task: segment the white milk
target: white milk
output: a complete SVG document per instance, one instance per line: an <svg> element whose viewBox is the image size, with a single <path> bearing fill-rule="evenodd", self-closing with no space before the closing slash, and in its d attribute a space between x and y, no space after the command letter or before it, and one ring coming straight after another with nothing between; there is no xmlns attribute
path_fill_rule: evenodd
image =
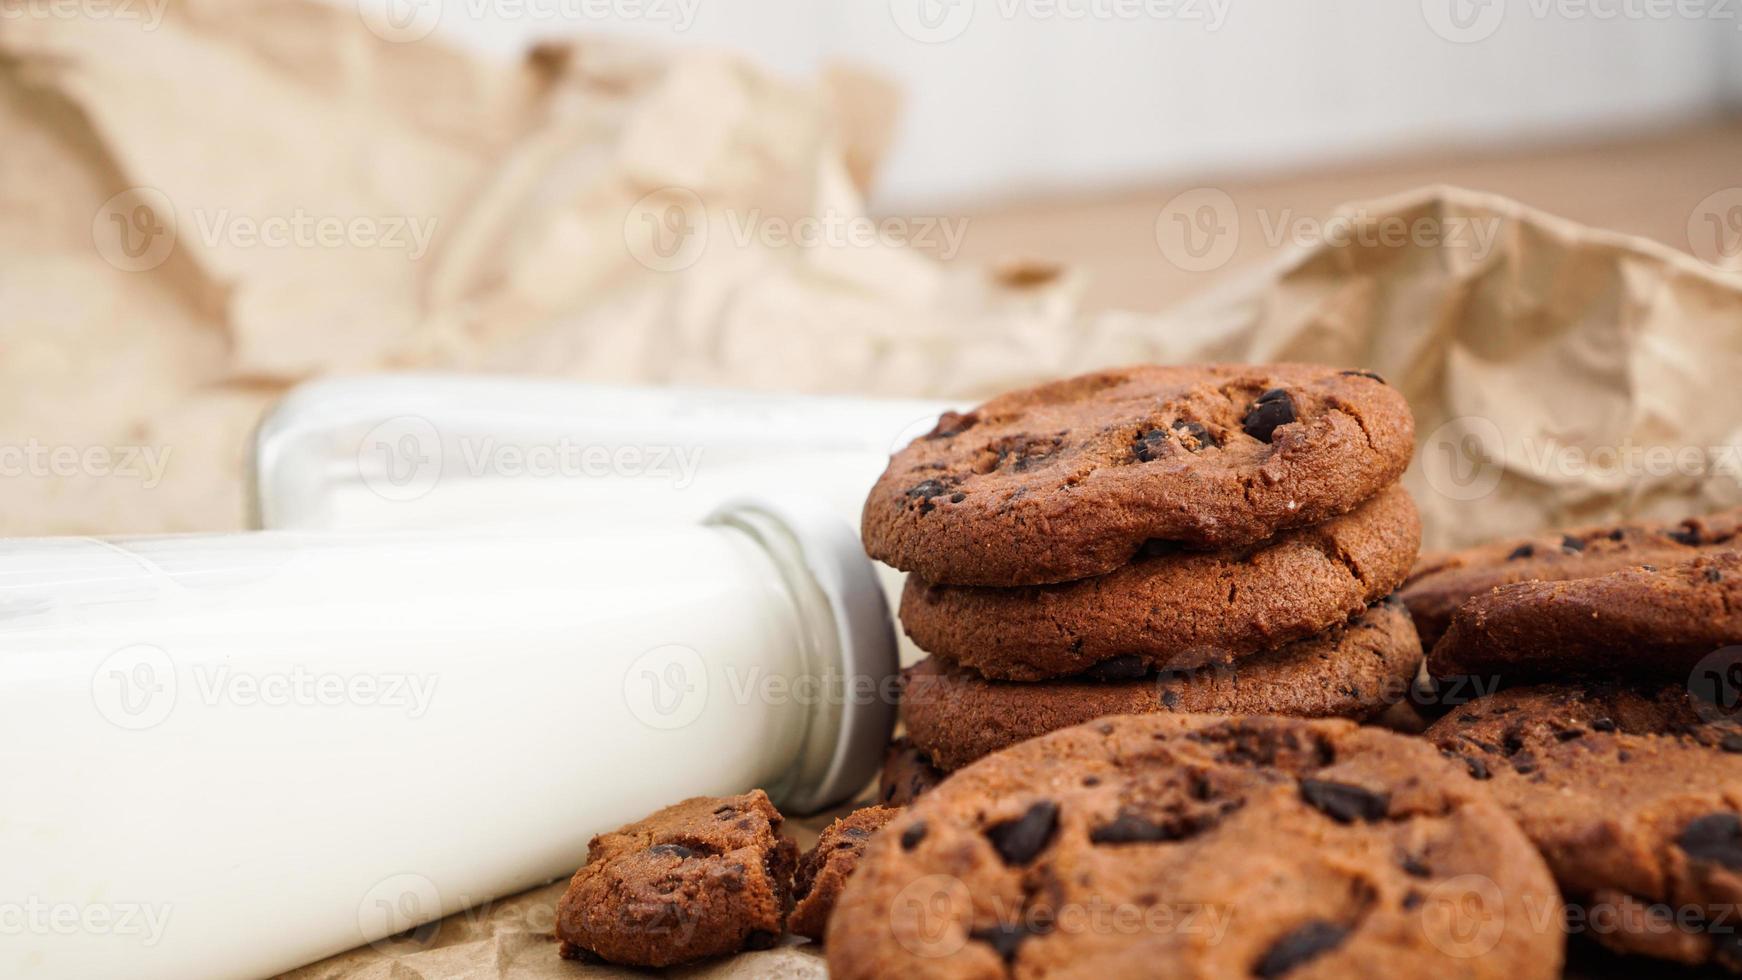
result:
<svg viewBox="0 0 1742 980"><path fill-rule="evenodd" d="M127 540L57 539L0 543L0 977L249 977L278 972L569 873L583 861L588 837L685 797L766 787L789 810L814 810L850 796L873 774L892 719L893 636L865 559L849 529L795 509L741 506L708 526L573 533L264 533Z"/></svg>

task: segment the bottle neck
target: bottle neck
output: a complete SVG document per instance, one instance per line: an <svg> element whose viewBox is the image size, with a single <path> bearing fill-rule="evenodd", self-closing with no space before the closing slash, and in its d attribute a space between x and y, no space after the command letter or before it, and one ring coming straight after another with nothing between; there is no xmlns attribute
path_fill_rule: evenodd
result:
<svg viewBox="0 0 1742 980"><path fill-rule="evenodd" d="M800 814L816 812L852 798L875 774L895 722L895 682L899 666L891 616L873 567L852 529L832 514L802 502L758 499L728 503L708 518L708 524L734 528L758 544L773 561L793 602L801 643L801 662L808 694L800 702L804 711L798 748L790 766L767 790L781 809Z"/></svg>

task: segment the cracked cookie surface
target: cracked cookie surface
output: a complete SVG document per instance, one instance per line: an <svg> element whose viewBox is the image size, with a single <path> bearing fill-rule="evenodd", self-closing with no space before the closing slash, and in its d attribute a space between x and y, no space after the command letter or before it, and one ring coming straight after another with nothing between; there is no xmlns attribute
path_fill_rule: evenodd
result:
<svg viewBox="0 0 1742 980"><path fill-rule="evenodd" d="M556 934L564 957L646 967L663 967L743 950L770 947L781 937L791 902L791 880L798 856L795 843L780 832L783 819L762 790L734 797L688 799L590 841L587 864L576 872L558 905Z"/></svg>
<svg viewBox="0 0 1742 980"><path fill-rule="evenodd" d="M1503 691L1459 707L1429 728L1425 736L1466 768L1467 777L1484 783L1538 847L1575 911L1568 919L1574 930L1617 952L1742 970L1742 805L1742 725L1712 715L1680 685L1648 688L1548 685Z"/></svg>
<svg viewBox="0 0 1742 980"><path fill-rule="evenodd" d="M1265 714L1364 719L1406 699L1422 657L1410 618L1400 604L1380 603L1349 623L1275 650L1244 659L1234 664L1108 680L1072 678L1036 683L999 682L931 658L904 671L901 714L912 744L942 770L954 770L1019 741L1109 715L1158 713Z"/></svg>
<svg viewBox="0 0 1742 980"><path fill-rule="evenodd" d="M1079 674L1109 660L1164 670L1222 663L1297 641L1347 620L1400 585L1415 560L1422 530L1415 506L1405 489L1395 485L1346 514L1316 526L1293 530L1255 546L1211 552L1182 552L1138 559L1104 576L1069 583L1001 589L963 586L929 586L910 575L903 592L899 617L907 633L921 649L996 679L1033 680Z"/></svg>
<svg viewBox="0 0 1742 980"><path fill-rule="evenodd" d="M1465 550L1423 555L1399 592L1414 617L1424 646L1431 648L1444 633L1454 613L1464 601L1498 587L1524 581L1555 581L1590 578L1645 564L1666 565L1689 560L1703 553L1742 549L1742 507L1675 522L1635 522L1583 527L1543 535L1508 539Z"/></svg>
<svg viewBox="0 0 1742 980"><path fill-rule="evenodd" d="M851 876L872 835L900 812L899 807L869 806L854 811L834 821L820 834L816 845L801 858L794 880L794 906L788 922L791 933L822 941L827 922L841 891Z"/></svg>
<svg viewBox="0 0 1742 980"><path fill-rule="evenodd" d="M1629 676L1684 680L1707 656L1742 643L1742 552L1717 552L1672 565L1631 568L1591 578L1506 585L1469 599L1454 614L1444 635L1428 655L1428 670L1436 677L1475 676L1509 681L1536 678Z"/></svg>
<svg viewBox="0 0 1742 980"><path fill-rule="evenodd" d="M1000 396L965 414L947 413L932 432L897 452L867 497L861 532L870 555L934 583L1004 586L1061 582L1104 574L1131 560L1148 541L1159 540L1202 549L1252 544L1285 529L1319 523L1350 510L1399 478L1413 452L1413 420L1402 394L1368 373L1308 365L1140 366L1094 373Z"/></svg>
<svg viewBox="0 0 1742 980"><path fill-rule="evenodd" d="M1111 717L1024 742L957 772L886 825L866 850L828 929L828 964L836 980L891 976L943 978L1048 977L1486 977L1533 980L1558 976L1564 942L1554 881L1525 836L1485 790L1424 741L1340 721L1169 715Z"/></svg>

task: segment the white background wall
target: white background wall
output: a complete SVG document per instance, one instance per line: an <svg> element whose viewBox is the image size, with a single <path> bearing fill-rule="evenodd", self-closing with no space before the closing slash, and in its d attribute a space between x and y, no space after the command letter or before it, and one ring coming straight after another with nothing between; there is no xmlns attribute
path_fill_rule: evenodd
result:
<svg viewBox="0 0 1742 980"><path fill-rule="evenodd" d="M441 5L440 31L480 48L511 54L532 38L578 32L607 32L742 49L776 71L803 75L837 59L872 65L899 80L910 101L876 202L887 208L949 206L1029 192L1073 191L1215 173L1266 171L1445 146L1515 145L1667 125L1742 105L1742 3L1730 0L807 0L335 0L416 13L420 5Z"/></svg>

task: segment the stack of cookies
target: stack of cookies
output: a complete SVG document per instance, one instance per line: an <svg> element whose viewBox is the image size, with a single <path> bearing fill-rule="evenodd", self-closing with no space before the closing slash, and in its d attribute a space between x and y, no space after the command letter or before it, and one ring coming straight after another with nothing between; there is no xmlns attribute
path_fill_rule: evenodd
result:
<svg viewBox="0 0 1742 980"><path fill-rule="evenodd" d="M905 674L902 711L914 765L952 771L1016 742L1107 715L1185 712L1367 718L1400 699L1418 670L1420 646L1406 611L1386 598L1404 581L1417 554L1421 529L1413 503L1397 482L1413 451L1413 423L1405 398L1374 374L1308 365L1134 367L1096 373L998 397L969 413L945 415L933 431L897 453L867 499L862 532L870 555L910 573L899 614L907 632L930 656ZM888 784L897 801L927 779L909 773Z"/></svg>
<svg viewBox="0 0 1742 980"><path fill-rule="evenodd" d="M1486 787L1541 851L1568 904L1567 926L1582 947L1742 972L1742 709L1742 508L1674 523L1626 523L1499 541L1470 550L1425 557L1401 593L1431 648L1427 665L1446 713L1424 735Z"/></svg>

